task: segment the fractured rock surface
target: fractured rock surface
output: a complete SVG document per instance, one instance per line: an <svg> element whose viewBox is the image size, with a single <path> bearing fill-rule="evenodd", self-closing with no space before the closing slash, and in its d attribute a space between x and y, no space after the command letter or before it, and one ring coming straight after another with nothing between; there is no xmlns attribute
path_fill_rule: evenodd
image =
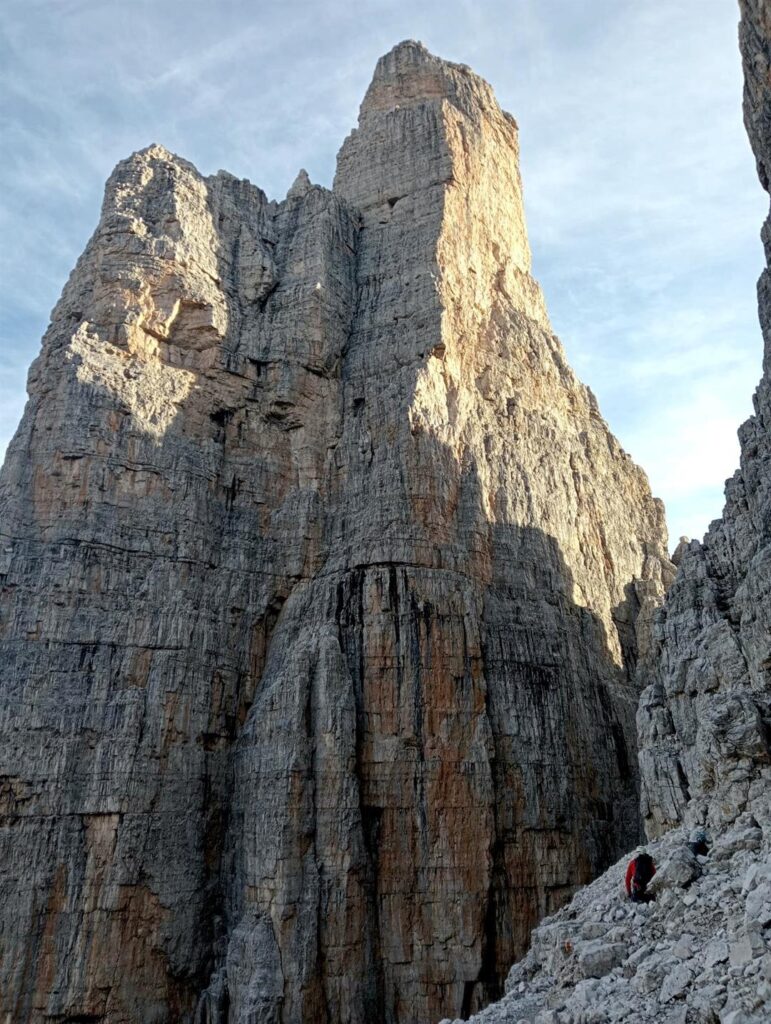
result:
<svg viewBox="0 0 771 1024"><path fill-rule="evenodd" d="M655 903L633 904L624 897L625 858L574 897L570 904L535 928L529 953L509 973L506 996L472 1017L473 1024L738 1024L766 1024L771 1014L771 801L759 813L763 827L749 814L740 817L731 827L717 833L709 857L699 859L699 875L686 884L680 870L671 870L677 859L687 855L688 829L676 828L646 847L660 868L651 885L657 896Z"/></svg>
<svg viewBox="0 0 771 1024"><path fill-rule="evenodd" d="M643 816L652 843L648 848L659 868L651 887L657 894L656 902L637 907L626 900L622 886L628 855L533 932L531 951L509 974L506 997L473 1018L476 1024L764 1024L771 1019L771 567L771 270L765 269L758 284L760 320L765 342L763 376L755 397L755 415L740 428L741 466L727 485L725 512L710 528L703 542L680 543L676 557L678 572L656 624L656 639L642 675L652 680L642 694L638 717ZM765 0L741 0L740 44L745 74L744 115L762 183L768 191L771 162L771 8ZM707 858L695 858L686 846L691 826L706 826L713 843ZM762 235L771 265L771 220L766 220Z"/></svg>
<svg viewBox="0 0 771 1024"><path fill-rule="evenodd" d="M498 994L508 965L523 952L532 926L638 839L634 665L647 651L651 616L670 574L662 507L604 424L593 397L568 367L531 273L519 178L517 127L474 73L405 42L380 61L354 131L342 147L333 191L313 186L303 172L281 204L224 172L208 178L158 146L120 163L108 183L101 219L57 306L29 381L30 399L0 480L0 1020L406 1024L473 1012Z"/></svg>
<svg viewBox="0 0 771 1024"><path fill-rule="evenodd" d="M642 787L642 808L648 835L656 835L679 820L721 828L752 807L771 783L771 270L765 269L758 283L759 315L765 343L763 375L754 397L755 415L740 427L741 466L726 486L726 504L722 518L712 524L702 543L694 541L682 552L678 572L657 626L659 648L653 682L643 693L638 717ZM743 0L740 41L745 77L744 106L745 123L756 158L761 181L768 190L771 161L771 10L765 0ZM767 258L771 262L771 222L769 218L761 229Z"/></svg>

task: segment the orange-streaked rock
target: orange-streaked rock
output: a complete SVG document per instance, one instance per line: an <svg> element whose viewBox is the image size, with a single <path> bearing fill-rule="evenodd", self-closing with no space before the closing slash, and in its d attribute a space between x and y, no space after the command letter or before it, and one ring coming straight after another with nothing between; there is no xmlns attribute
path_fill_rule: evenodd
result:
<svg viewBox="0 0 771 1024"><path fill-rule="evenodd" d="M406 42L380 60L357 127L342 148L332 193L300 176L282 204L224 173L208 178L157 146L120 163L108 184L101 221L62 296L30 377L30 403L9 452L0 487L0 641L2 664L0 787L0 1010L19 1022L94 1016L112 1024L143 1021L410 1024L470 1012L494 997L533 925L635 840L638 833L633 671L670 570L662 508L568 366L531 270L519 177L517 128L479 77Z"/></svg>

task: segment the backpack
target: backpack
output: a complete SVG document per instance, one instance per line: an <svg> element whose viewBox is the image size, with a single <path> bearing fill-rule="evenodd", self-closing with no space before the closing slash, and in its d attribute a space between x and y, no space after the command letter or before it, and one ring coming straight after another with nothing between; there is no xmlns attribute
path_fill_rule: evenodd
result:
<svg viewBox="0 0 771 1024"><path fill-rule="evenodd" d="M654 873L654 865L652 857L648 854L642 853L636 857L634 874L632 880L632 891L643 892L652 878Z"/></svg>

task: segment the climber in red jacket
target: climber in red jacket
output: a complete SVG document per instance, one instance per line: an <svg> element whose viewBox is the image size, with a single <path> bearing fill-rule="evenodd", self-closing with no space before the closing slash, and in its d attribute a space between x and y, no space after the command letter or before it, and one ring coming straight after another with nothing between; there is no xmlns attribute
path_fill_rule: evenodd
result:
<svg viewBox="0 0 771 1024"><path fill-rule="evenodd" d="M646 903L655 900L655 895L647 892L647 886L655 874L656 870L653 858L643 849L630 861L626 873L625 883L627 895L633 902Z"/></svg>

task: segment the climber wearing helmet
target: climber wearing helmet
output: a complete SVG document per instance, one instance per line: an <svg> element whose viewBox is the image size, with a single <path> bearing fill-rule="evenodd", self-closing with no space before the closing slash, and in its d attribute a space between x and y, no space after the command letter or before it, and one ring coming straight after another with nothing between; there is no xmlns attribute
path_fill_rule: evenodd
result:
<svg viewBox="0 0 771 1024"><path fill-rule="evenodd" d="M627 895L635 903L647 903L655 899L655 895L647 892L647 887L654 875L656 870L653 859L645 850L641 850L629 863L626 874L625 883Z"/></svg>

